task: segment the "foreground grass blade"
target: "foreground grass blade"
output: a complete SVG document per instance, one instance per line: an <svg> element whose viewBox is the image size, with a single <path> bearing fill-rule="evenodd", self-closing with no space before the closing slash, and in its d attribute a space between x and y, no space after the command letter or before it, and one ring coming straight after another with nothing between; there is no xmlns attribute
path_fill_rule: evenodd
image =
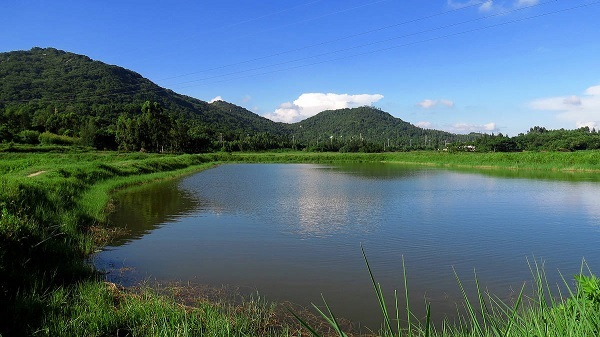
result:
<svg viewBox="0 0 600 337"><path fill-rule="evenodd" d="M430 305L431 304L427 303L426 308L426 314L425 333L425 337L429 337L431 333L431 310Z"/></svg>
<svg viewBox="0 0 600 337"><path fill-rule="evenodd" d="M453 271L458 284L460 289L463 296L465 308L466 308L470 317L471 328L475 329L479 336L483 336L484 332L481 326L471 303L456 271L453 266Z"/></svg>
<svg viewBox="0 0 600 337"><path fill-rule="evenodd" d="M407 277L406 270L404 256L402 256L403 275L404 281L405 293L406 307L407 319L408 337L412 337L411 317L411 313L410 309L408 291ZM400 336L400 330L399 328L398 333Z"/></svg>
<svg viewBox="0 0 600 337"><path fill-rule="evenodd" d="M518 297L514 307L512 311L512 313L510 317L505 331L503 335L504 336L509 336L510 331L512 327L515 323L518 315L518 310L522 301L523 296L526 283L523 283L523 286L522 286Z"/></svg>
<svg viewBox="0 0 600 337"><path fill-rule="evenodd" d="M303 326L312 333L313 336L317 337L321 337L321 335L317 332L306 322L294 312L292 310L288 309L288 310L300 323Z"/></svg>
<svg viewBox="0 0 600 337"><path fill-rule="evenodd" d="M361 250L368 270L375 292L383 315L384 323L385 327L390 335L394 334L389 315L382 290L380 284L375 280L363 247L361 243Z"/></svg>

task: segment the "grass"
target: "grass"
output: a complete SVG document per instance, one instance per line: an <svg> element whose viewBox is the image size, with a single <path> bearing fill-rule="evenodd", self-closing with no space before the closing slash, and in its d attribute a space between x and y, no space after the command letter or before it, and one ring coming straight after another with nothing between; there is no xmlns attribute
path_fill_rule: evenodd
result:
<svg viewBox="0 0 600 337"><path fill-rule="evenodd" d="M62 288L54 291L50 299L51 314L46 317L42 329L37 331L35 335L58 336L217 336L289 335L287 328L278 324L273 305L259 298L246 300L240 305L233 305L226 303L199 301L191 306L181 304L171 295L158 293L155 289L146 287L130 290L118 289L116 285L97 282L85 282L77 285L75 289L67 290Z"/></svg>
<svg viewBox="0 0 600 337"><path fill-rule="evenodd" d="M413 337L468 337L557 336L598 336L600 329L600 280L590 272L584 260L580 273L574 276L577 284L573 286L563 277L564 284L553 289L548 283L542 263L535 262L529 266L533 276L531 292L526 295L526 282L522 286L516 299L509 303L482 289L475 274L476 291L475 300L468 295L459 277L455 272L457 283L463 295L463 310L459 310L457 323L443 322L441 328L435 328L430 319L430 305L426 302L426 317L424 322L416 318L412 311L408 298L407 272L403 261L405 307L401 306L397 292L394 292L392 309L391 313L381 286L374 277L363 248L363 255L374 289L375 296L380 304L382 323L380 330L374 335L386 337ZM313 305L318 314L329 324L337 336L344 337L349 336L341 327L331 308L324 299L325 312ZM299 316L295 316L312 336L324 336Z"/></svg>
<svg viewBox="0 0 600 337"><path fill-rule="evenodd" d="M341 322L326 305L325 312L317 311L316 316L328 317L324 324L309 313L293 310L313 331L301 329L291 314L282 315L281 305L271 304L258 297L230 302L217 299L184 303L173 294L173 287L159 292L156 288L125 289L106 283L86 262L86 257L110 239L110 230L106 225L106 216L110 203L110 195L114 190L155 180L162 180L208 168L220 162L327 163L356 162L392 162L458 168L496 167L498 172L521 170L547 172L586 172L593 174L600 171L599 152L555 153L486 154L429 152L369 154L307 153L298 152L284 153L181 155L165 155L138 153L93 152L54 146L32 153L25 149L14 148L9 152L0 152L0 335L87 336L174 336L193 335L220 336L246 336L257 335L284 336L327 333L340 335L344 333ZM537 296L524 298L518 307L507 305L489 294L479 293L477 302L471 304L465 294L466 315L455 325L446 324L439 331L427 320L420 323L411 313L411 304L406 301L404 314L400 314L399 295L393 294L394 312L385 311L389 306L373 276L373 284L382 309L385 324L379 334L383 336L473 336L477 333L492 336L512 336L529 335L533 331L540 336L567 335L582 336L591 331L598 331L598 300L593 276L580 276L577 289L566 288L558 301L551 297L548 285L544 284L543 268L538 268Z"/></svg>
<svg viewBox="0 0 600 337"><path fill-rule="evenodd" d="M586 172L600 173L600 151L560 152L475 153L465 152L450 153L441 151L416 151L412 152L366 153L326 153L285 152L247 153L234 153L220 158L227 161L250 162L301 162L322 163L345 162L387 162L455 168L498 169L545 171Z"/></svg>

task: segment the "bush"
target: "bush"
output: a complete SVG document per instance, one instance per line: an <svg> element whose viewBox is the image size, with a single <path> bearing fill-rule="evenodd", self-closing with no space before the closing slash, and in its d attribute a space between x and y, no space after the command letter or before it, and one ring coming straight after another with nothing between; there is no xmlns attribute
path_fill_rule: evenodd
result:
<svg viewBox="0 0 600 337"><path fill-rule="evenodd" d="M19 132L17 136L17 140L21 143L26 144L39 144L40 142L39 138L40 134L38 131L30 130L26 130Z"/></svg>
<svg viewBox="0 0 600 337"><path fill-rule="evenodd" d="M45 132L40 134L38 138L39 142L43 145L75 145L79 143L78 139L73 137L58 135L49 132Z"/></svg>

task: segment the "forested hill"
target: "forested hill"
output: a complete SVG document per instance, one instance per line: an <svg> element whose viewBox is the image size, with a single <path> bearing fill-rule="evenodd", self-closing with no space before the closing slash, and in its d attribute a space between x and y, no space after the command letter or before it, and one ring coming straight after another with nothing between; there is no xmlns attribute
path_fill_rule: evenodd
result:
<svg viewBox="0 0 600 337"><path fill-rule="evenodd" d="M293 124L293 134L303 141L316 145L317 140L324 146L340 143L346 145L351 143L353 147L347 150L352 151L363 143L375 144L382 150L388 147L392 149L419 148L438 148L443 147L445 143L459 140L466 141L469 136L452 134L447 132L419 128L375 107L364 106L364 107L340 109L324 111L303 121Z"/></svg>
<svg viewBox="0 0 600 337"><path fill-rule="evenodd" d="M180 94L161 87L133 71L91 59L85 56L50 48L34 48L30 50L0 53L0 142L32 143L75 143L105 149L187 152L198 152L216 150L244 151L287 148L344 151L373 151L402 149L439 148L447 142L466 138L444 132L418 128L376 108L368 107L327 111L296 124L276 123L236 105L222 101L210 103Z"/></svg>
<svg viewBox="0 0 600 337"><path fill-rule="evenodd" d="M18 111L21 119L32 119L32 129L57 133L71 132L76 135L87 122L86 116L93 116L100 127L108 127L120 114L127 113L133 115L141 113L141 105L147 101L156 102L175 119L183 118L187 120L186 124L211 135L216 133L281 132L281 125L244 109L223 103L212 104L162 88L135 72L116 66L93 60L86 56L49 48L34 48L28 51L14 51L0 54L0 109L9 109ZM49 118L56 121L47 123Z"/></svg>

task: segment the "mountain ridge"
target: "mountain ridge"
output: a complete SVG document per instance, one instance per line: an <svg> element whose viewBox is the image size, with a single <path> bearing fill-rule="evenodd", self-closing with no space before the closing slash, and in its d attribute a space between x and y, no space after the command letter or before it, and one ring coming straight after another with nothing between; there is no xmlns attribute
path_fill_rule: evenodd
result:
<svg viewBox="0 0 600 337"><path fill-rule="evenodd" d="M311 139L340 135L378 143L394 141L396 145L413 143L410 139L429 134L429 139L444 139L460 137L446 132L421 129L374 107L365 107L324 111L303 121L291 124L275 122L237 105L223 101L207 102L161 87L134 71L92 59L87 56L50 48L35 47L28 51L16 51L0 53L0 111L5 116L0 118L0 140L14 139L20 131L30 130L75 136L81 136L90 117L94 119L95 126L109 136L117 130L115 122L122 114L134 119L141 114L141 106L146 102L156 102L183 128L193 129L195 134L214 141L238 141L241 149L241 142L251 136L264 133L279 139L274 140L283 146L286 139L308 144ZM18 116L19 122L12 120Z"/></svg>

